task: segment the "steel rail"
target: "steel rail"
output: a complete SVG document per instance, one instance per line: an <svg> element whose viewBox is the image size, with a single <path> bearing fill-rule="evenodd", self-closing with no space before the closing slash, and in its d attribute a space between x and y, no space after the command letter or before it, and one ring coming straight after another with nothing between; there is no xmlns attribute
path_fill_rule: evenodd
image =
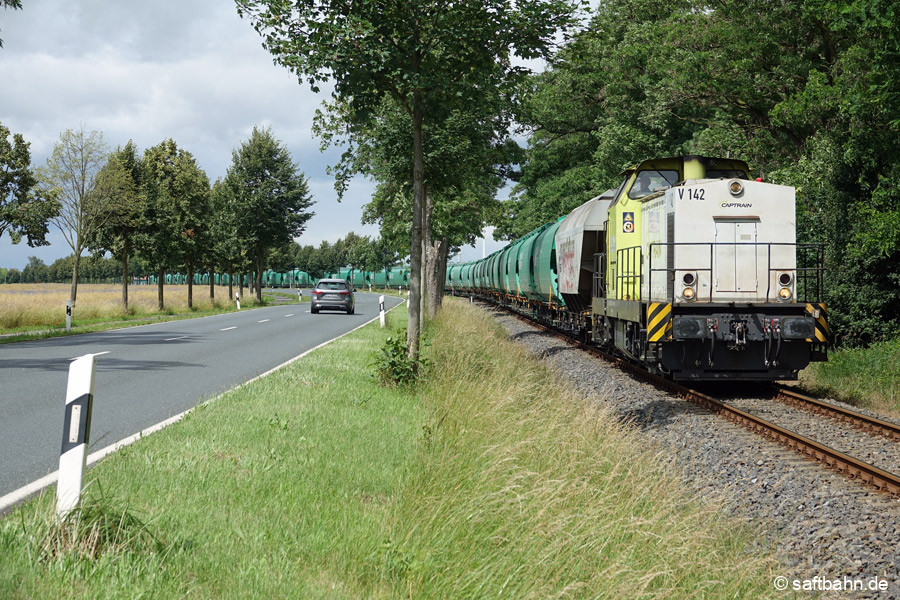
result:
<svg viewBox="0 0 900 600"><path fill-rule="evenodd" d="M513 314L544 331L565 339L579 348L614 364L620 368L680 397L715 413L730 421L771 440L847 477L862 484L871 486L896 498L900 498L900 476L886 471L772 423L698 391L683 386L673 381L648 372L643 367L607 353L557 330L531 320L524 315L513 312Z"/></svg>
<svg viewBox="0 0 900 600"><path fill-rule="evenodd" d="M772 387L775 392L775 398L784 403L820 415L830 417L853 426L866 432L881 435L894 441L900 441L900 425L886 421L816 399L802 394L780 384L773 384Z"/></svg>

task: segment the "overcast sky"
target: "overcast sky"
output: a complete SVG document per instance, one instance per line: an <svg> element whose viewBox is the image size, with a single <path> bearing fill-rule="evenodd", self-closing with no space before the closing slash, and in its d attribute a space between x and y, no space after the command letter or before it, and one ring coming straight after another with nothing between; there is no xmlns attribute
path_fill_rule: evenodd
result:
<svg viewBox="0 0 900 600"><path fill-rule="evenodd" d="M141 151L172 137L180 147L191 152L212 181L225 175L233 150L248 138L253 126L271 126L275 136L285 143L310 182L315 214L299 242L318 246L322 240L334 241L351 231L377 237L377 226L361 225L361 208L369 199L375 184L359 177L339 204L326 166L336 163L340 150L319 151L319 141L310 134L314 111L326 96L314 94L285 69L274 65L249 21L239 19L232 0L161 0L153 2L94 0L25 0L22 10L0 10L0 121L13 132L22 134L31 145L33 167L43 165L62 131L81 127L101 131L111 149L133 139ZM30 249L25 242L13 246L6 234L0 241L0 267L24 268L29 256L36 256L49 263L72 252L58 231L50 231L51 246ZM482 248L463 249L462 260L481 257ZM504 245L488 239L487 253Z"/></svg>

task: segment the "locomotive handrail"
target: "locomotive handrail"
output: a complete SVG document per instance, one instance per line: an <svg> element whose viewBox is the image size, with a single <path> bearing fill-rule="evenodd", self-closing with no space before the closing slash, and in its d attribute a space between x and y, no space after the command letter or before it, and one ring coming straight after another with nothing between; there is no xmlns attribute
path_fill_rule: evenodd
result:
<svg viewBox="0 0 900 600"><path fill-rule="evenodd" d="M713 276L714 252L715 246L739 246L766 247L767 257L767 279L766 302L771 302L771 291L772 273L779 271L794 271L796 275L796 298L798 302L820 301L824 287L824 244L819 243L777 242L654 242L649 244L648 289L652 299L654 273L666 273L666 283L674 283L676 270L709 273L710 285L706 301L712 302L713 288L712 282ZM668 248L675 246L708 246L710 250L708 267L681 267L677 269L673 266L653 267L654 247ZM799 252L795 253L795 267L772 266L772 246L794 246ZM670 293L668 284L666 296L673 305L676 299L676 286L672 284ZM814 266L801 266L801 255L808 261L810 252L813 256ZM667 251L665 255L668 260L669 253ZM810 284L814 289L810 290Z"/></svg>
<svg viewBox="0 0 900 600"><path fill-rule="evenodd" d="M616 253L615 292L616 299L637 300L641 299L642 276L641 267L643 263L642 249L640 245L619 249Z"/></svg>

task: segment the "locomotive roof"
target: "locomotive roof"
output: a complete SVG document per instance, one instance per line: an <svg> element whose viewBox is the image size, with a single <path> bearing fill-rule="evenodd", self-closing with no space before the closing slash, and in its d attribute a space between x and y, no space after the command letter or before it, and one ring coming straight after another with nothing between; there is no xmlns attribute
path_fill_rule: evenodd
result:
<svg viewBox="0 0 900 600"><path fill-rule="evenodd" d="M638 170L649 168L659 169L667 167L680 166L683 168L684 164L693 161L698 161L705 167L717 167L740 168L745 170L749 176L750 169L749 165L744 161L739 159L718 157L710 157L698 155L685 155L681 156L663 157L648 159L625 168L621 173L622 176Z"/></svg>

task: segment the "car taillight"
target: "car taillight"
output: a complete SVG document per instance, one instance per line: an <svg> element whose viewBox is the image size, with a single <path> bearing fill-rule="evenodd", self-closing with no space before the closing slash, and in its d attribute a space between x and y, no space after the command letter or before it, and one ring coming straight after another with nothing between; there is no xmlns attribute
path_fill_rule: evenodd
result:
<svg viewBox="0 0 900 600"><path fill-rule="evenodd" d="M324 295L325 292L323 291L317 290L313 290L313 295Z"/></svg>
<svg viewBox="0 0 900 600"><path fill-rule="evenodd" d="M348 291L340 291L339 294L343 296L350 295L350 292Z"/></svg>

